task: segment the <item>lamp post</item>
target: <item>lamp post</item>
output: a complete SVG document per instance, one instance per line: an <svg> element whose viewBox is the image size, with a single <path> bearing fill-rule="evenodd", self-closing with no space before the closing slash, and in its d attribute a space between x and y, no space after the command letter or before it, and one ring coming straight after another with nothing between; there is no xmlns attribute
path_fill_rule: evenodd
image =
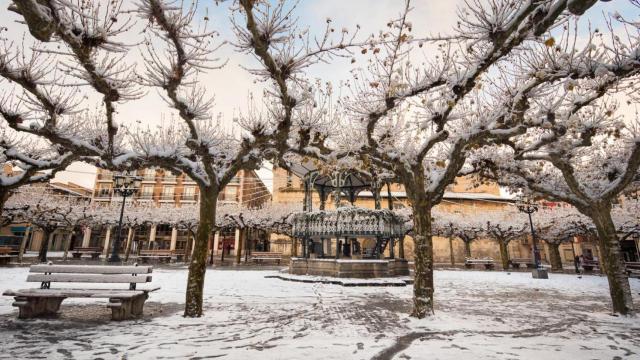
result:
<svg viewBox="0 0 640 360"><path fill-rule="evenodd" d="M115 183L114 192L119 194L123 197L119 220L118 228L116 237L116 241L113 242L112 252L108 262L120 262L121 260L118 253L118 249L120 248L122 224L125 204L127 196L130 196L136 193L140 187L142 178L129 175L126 171L124 173L114 176Z"/></svg>
<svg viewBox="0 0 640 360"><path fill-rule="evenodd" d="M538 206L531 202L527 201L518 204L519 211L527 214L529 220L532 239L532 253L535 267L532 272L533 279L534 278L548 279L547 271L542 268L540 258L540 252L537 246L537 241L535 232L532 220L532 214L538 210Z"/></svg>

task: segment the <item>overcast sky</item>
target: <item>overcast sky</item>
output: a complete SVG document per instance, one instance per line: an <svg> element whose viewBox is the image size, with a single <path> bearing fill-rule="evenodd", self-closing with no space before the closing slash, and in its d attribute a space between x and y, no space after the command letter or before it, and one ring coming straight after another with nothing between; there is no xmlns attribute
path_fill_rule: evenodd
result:
<svg viewBox="0 0 640 360"><path fill-rule="evenodd" d="M398 15L402 8L404 2L400 0L301 0L296 13L301 27L309 26L313 33L321 33L326 23L326 19L330 17L338 33L342 28L353 29L359 24L363 37L384 27L388 20ZM217 55L229 61L223 69L212 71L198 78L216 98L215 112L222 114L225 122L231 125L234 115L246 107L248 95L252 93L261 96L261 84L255 82L255 77L247 72L243 67L255 67L256 62L250 55L237 53L232 45L225 45ZM414 8L410 18L416 36L438 33L450 33L456 23L456 7L464 2L457 0L414 0L412 4ZM118 108L118 123L128 125L138 123L151 126L158 124L163 116L166 120L172 112L153 89L141 99L122 104ZM234 41L229 18L231 14L226 5L215 6L213 1L200 1L201 13L203 17L206 9L214 29L220 32L222 39L230 42ZM584 20L585 24L590 22L596 26L603 26L603 14L616 11L624 15L637 17L639 10L631 6L628 0L614 0L607 3L600 3L589 11ZM329 65L320 64L310 69L310 75L336 84L349 77L349 70L353 67L348 59L338 59ZM27 26L16 22L18 16L6 10L10 0L0 0L0 12L1 26L9 28L0 35L4 38L21 40ZM70 181L93 188L95 168L84 164L74 164L69 168L70 172L61 173L57 178L62 181ZM143 39L138 27L127 34L122 40L128 43L134 43ZM128 53L126 61L132 64L139 63L141 56L139 50L133 49ZM259 173L270 187L272 175L269 170L263 170ZM2 83L0 91L7 91L6 83Z"/></svg>

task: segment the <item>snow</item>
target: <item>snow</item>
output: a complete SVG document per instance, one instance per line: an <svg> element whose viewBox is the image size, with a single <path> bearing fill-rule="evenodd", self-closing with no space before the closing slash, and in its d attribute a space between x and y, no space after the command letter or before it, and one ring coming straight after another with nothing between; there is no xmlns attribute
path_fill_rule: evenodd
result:
<svg viewBox="0 0 640 360"><path fill-rule="evenodd" d="M436 271L436 315L423 321L408 317L411 306L412 287L347 287L325 284L311 284L264 278L278 271L209 270L205 282L205 316L193 319L181 317L186 279L186 268L164 268L154 270L152 284L162 286L160 290L151 294L145 308L145 318L136 321L110 322L105 300L68 299L63 303L59 319L18 320L10 297L0 298L0 326L4 330L0 342L4 355L16 358L38 355L49 358L125 358L138 359L208 357L220 356L224 359L367 359L377 356L392 359L423 359L427 353L433 359L498 358L540 358L549 359L631 357L640 352L640 332L636 318L610 317L606 277L550 274L550 280L534 280L529 273L516 273L469 271ZM5 268L0 279L0 289L34 287L38 284L25 284L28 268ZM631 279L634 295L640 291L640 280Z"/></svg>

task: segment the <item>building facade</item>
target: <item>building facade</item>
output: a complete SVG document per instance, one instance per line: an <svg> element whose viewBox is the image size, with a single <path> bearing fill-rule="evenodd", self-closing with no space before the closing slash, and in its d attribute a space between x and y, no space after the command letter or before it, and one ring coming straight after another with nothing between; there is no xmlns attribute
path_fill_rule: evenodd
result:
<svg viewBox="0 0 640 360"><path fill-rule="evenodd" d="M135 204L152 204L156 206L174 206L179 207L196 204L200 201L198 185L185 174L174 174L167 170L156 168L145 168L128 175L141 177L140 189L128 199ZM127 242L133 242L134 250L168 250L182 252L187 246L189 233L166 224L151 224L132 228L123 227L121 235L122 252ZM240 205L250 207L258 207L271 200L271 193L255 171L241 170L219 194L218 205ZM119 203L123 198L114 191L114 172L98 168L92 200L95 205L106 205L114 202ZM82 247L101 247L105 256L111 249L111 243L117 235L117 226L103 226L98 228L87 229L83 241ZM231 255L238 246L239 236L237 229L225 229L215 233L211 241L210 247L214 254L218 256L225 248ZM249 243L263 243L263 239L253 238L262 235L255 232L247 232Z"/></svg>
<svg viewBox="0 0 640 360"><path fill-rule="evenodd" d="M445 193L443 200L437 207L442 213L456 213L472 216L479 213L500 210L514 206L512 198L502 194L497 184L474 184L471 178L465 177L459 177L454 184L450 185ZM273 203L302 203L304 196L304 185L302 180L286 170L282 169L274 169L273 190ZM454 261L458 264L464 263L465 259L464 243L459 239L453 239L451 244L448 238L435 236L433 242L434 260L436 264L450 264L452 250ZM560 251L563 262L568 264L573 263L575 255L590 254L599 256L597 245L593 242L586 239L575 239L573 243L561 245ZM488 238L481 238L471 242L471 255L476 258L493 258L499 266L500 252L498 242ZM404 188L398 184L391 184L382 188L381 193L383 208L388 208L390 193L392 206L396 209L409 206ZM532 258L532 245L530 235L520 240L511 241L508 246L509 258ZM289 255L292 251L292 239L286 236L271 234L271 245L272 251L279 251ZM361 207L373 209L375 205L372 192L363 191L358 194L354 205ZM412 261L414 250L413 238L406 236L404 244L406 258ZM539 241L538 243L543 261L548 261L548 248L546 243ZM314 191L312 197L312 209L318 209L320 205L320 199L318 193ZM334 203L330 195L326 202L326 210L334 209ZM363 248L374 246L374 242L369 243L365 239L362 244ZM387 257L390 249L386 249ZM300 247L296 253L301 253ZM522 214L524 220L526 215Z"/></svg>

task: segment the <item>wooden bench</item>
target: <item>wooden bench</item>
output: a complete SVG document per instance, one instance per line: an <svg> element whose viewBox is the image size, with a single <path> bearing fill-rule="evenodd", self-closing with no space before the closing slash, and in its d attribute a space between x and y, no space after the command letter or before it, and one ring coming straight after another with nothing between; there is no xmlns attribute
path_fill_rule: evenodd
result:
<svg viewBox="0 0 640 360"><path fill-rule="evenodd" d="M141 250L138 259L143 263L147 263L151 260L155 260L161 262L170 262L173 257L176 256L176 252L171 250L165 249L160 249L156 250Z"/></svg>
<svg viewBox="0 0 640 360"><path fill-rule="evenodd" d="M629 277L636 278L640 278L640 262L625 262L626 270L627 273Z"/></svg>
<svg viewBox="0 0 640 360"><path fill-rule="evenodd" d="M19 308L19 319L34 318L56 315L61 303L66 298L109 298L108 306L112 311L112 320L126 320L140 317L143 312L144 303L148 297L148 293L159 289L159 287L144 289L136 289L137 284L151 282L152 266L98 266L76 265L53 265L49 264L32 265L26 282L40 282L40 288L35 288L16 290L6 290L2 295L13 296L15 300L12 305ZM129 284L129 288L92 289L88 288L66 288L52 289L50 284L59 282L68 283L108 284Z"/></svg>
<svg viewBox="0 0 640 360"><path fill-rule="evenodd" d="M599 261L595 260L584 259L581 264L582 269L586 271L592 271L599 268Z"/></svg>
<svg viewBox="0 0 640 360"><path fill-rule="evenodd" d="M13 252L14 254L14 249L11 247L7 246L3 246L1 247L0 248L0 265L6 265L10 263L12 257L13 258L14 257Z"/></svg>
<svg viewBox="0 0 640 360"><path fill-rule="evenodd" d="M482 265L486 268L484 269L490 270L494 269L495 265L494 260L489 258L485 259L478 259L466 258L465 261L465 268L469 269L475 267L475 265Z"/></svg>
<svg viewBox="0 0 640 360"><path fill-rule="evenodd" d="M98 259L103 249L100 247L77 247L73 249L72 255L74 259L79 259L81 258L83 254L87 254L91 256L92 259Z"/></svg>
<svg viewBox="0 0 640 360"><path fill-rule="evenodd" d="M251 255L251 260L255 263L262 263L265 261L276 261L278 265L281 263L282 257L282 253L276 252L253 252Z"/></svg>
<svg viewBox="0 0 640 360"><path fill-rule="evenodd" d="M510 259L510 263L513 268L521 268L523 264L524 265L529 269L534 269L535 267L535 263L533 259L525 258L513 258L515 259Z"/></svg>

